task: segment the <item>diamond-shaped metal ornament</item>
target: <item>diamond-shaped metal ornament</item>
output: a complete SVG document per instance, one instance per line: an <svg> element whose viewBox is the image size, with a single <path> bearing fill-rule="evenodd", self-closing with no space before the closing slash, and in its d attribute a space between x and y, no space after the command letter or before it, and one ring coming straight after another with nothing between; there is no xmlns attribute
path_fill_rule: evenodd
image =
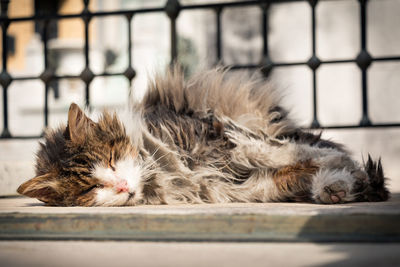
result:
<svg viewBox="0 0 400 267"><path fill-rule="evenodd" d="M43 82L47 84L48 83L51 81L54 76L54 71L51 69L46 69L39 77Z"/></svg>
<svg viewBox="0 0 400 267"><path fill-rule="evenodd" d="M124 72L123 74L127 79L131 80L136 76L136 72L132 67L128 67Z"/></svg>
<svg viewBox="0 0 400 267"><path fill-rule="evenodd" d="M3 70L0 74L0 85L4 88L8 87L12 81L12 77L9 74L9 73Z"/></svg>
<svg viewBox="0 0 400 267"><path fill-rule="evenodd" d="M313 56L307 61L307 65L313 70L316 70L321 64L321 62L315 55Z"/></svg>
<svg viewBox="0 0 400 267"><path fill-rule="evenodd" d="M368 68L372 62L372 58L368 52L364 50L363 49L357 57L356 60L357 65L362 69L364 70Z"/></svg>
<svg viewBox="0 0 400 267"><path fill-rule="evenodd" d="M91 70L87 67L81 72L82 73L78 76L87 84L88 84L93 80L95 76Z"/></svg>
<svg viewBox="0 0 400 267"><path fill-rule="evenodd" d="M177 17L179 14L181 7L178 0L168 0L165 6L165 10L168 16L168 17L173 18L177 18Z"/></svg>
<svg viewBox="0 0 400 267"><path fill-rule="evenodd" d="M268 77L273 68L273 64L269 57L264 57L262 61L260 63L261 67L261 71L264 76L267 77Z"/></svg>
<svg viewBox="0 0 400 267"><path fill-rule="evenodd" d="M315 7L317 5L318 1L319 0L309 0L310 5L313 7Z"/></svg>

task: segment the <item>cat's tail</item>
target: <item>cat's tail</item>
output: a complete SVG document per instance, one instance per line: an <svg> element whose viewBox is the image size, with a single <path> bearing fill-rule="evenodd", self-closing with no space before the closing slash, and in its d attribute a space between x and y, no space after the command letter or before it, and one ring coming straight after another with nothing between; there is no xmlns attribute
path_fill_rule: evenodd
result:
<svg viewBox="0 0 400 267"><path fill-rule="evenodd" d="M382 165L380 157L377 162L373 160L369 154L367 162L363 162L364 174L359 177L356 174L356 180L353 189L353 193L356 195L357 201L368 201L372 202L379 201L385 201L389 199L390 193L388 189L386 184L388 179L384 174Z"/></svg>
<svg viewBox="0 0 400 267"><path fill-rule="evenodd" d="M377 161L373 161L370 155L368 155L368 159L366 163L364 163L364 168L368 175L369 180L368 183L369 187L365 188L362 194L366 200L371 201L385 201L389 199L390 195L389 191L386 186L386 181L389 179L384 176L384 173L380 157Z"/></svg>

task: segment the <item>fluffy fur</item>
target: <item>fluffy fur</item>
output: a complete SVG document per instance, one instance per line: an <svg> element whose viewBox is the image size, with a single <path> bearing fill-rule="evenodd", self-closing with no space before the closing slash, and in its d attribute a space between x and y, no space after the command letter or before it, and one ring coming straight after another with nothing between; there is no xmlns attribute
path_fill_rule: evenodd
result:
<svg viewBox="0 0 400 267"><path fill-rule="evenodd" d="M179 70L175 68L164 76L156 77L143 101L122 112L114 113L104 112L97 121L90 120L76 104L71 105L68 116L68 124L47 132L37 156L36 177L22 184L17 191L21 194L36 198L50 205L71 206L110 206L152 204L292 201L330 204L357 201L386 201L389 196L380 160L374 163L370 157L364 166L353 160L343 146L302 130L288 117L288 113L280 104L280 95L264 81L239 77L226 78L226 72L220 69L203 72L186 81Z"/></svg>

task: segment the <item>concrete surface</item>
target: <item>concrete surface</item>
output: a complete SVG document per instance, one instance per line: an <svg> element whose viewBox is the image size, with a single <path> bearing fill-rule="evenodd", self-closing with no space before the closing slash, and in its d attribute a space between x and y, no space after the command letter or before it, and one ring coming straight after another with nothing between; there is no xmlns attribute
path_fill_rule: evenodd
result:
<svg viewBox="0 0 400 267"><path fill-rule="evenodd" d="M151 266L230 266L290 266L400 266L400 194L395 194L390 201L378 203L355 203L343 205L320 205L292 203L267 203L203 205L148 206L128 207L47 207L35 199L21 198L0 198L0 266L14 267L21 266L69 266L138 266L142 267Z"/></svg>
<svg viewBox="0 0 400 267"><path fill-rule="evenodd" d="M400 244L349 244L337 243L325 244L303 243L180 243L140 242L109 242L67 241L63 242L3 241L0 245L0 265L9 267L24 266L58 267L85 266L136 266L140 267L155 266L169 266L173 267L182 266L198 267L199 266L237 267L249 266L253 267L262 266L361 266L365 267L372 266L400 266Z"/></svg>
<svg viewBox="0 0 400 267"><path fill-rule="evenodd" d="M15 240L129 240L156 241L223 241L227 242L238 241L252 242L279 241L293 241L297 242L312 241L359 242L400 242L400 195L395 194L390 201L378 203L354 203L342 205L323 205L296 203L240 203L208 205L175 205L124 207L46 207L37 200L24 198L6 198L0 199L0 239Z"/></svg>

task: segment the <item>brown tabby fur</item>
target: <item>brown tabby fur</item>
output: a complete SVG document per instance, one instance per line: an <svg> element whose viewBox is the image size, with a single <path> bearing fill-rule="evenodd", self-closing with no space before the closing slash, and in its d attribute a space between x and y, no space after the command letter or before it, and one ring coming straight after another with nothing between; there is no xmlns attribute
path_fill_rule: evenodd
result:
<svg viewBox="0 0 400 267"><path fill-rule="evenodd" d="M90 206L103 205L108 206L154 204L240 202L292 201L326 203L338 203L354 201L378 201L387 200L389 196L380 160L376 164L370 157L363 167L352 159L342 145L323 139L318 135L303 131L290 120L287 111L279 105L280 95L262 80L238 78L226 79L225 71L217 69L201 73L186 82L179 70L175 68L163 77L156 77L143 101L130 107L128 111L112 113L104 112L97 121L90 119L73 103L70 108L67 125L53 130L48 130L37 154L36 177L22 184L17 191L21 194L38 199L50 205L73 206ZM117 166L126 159L132 159L136 168ZM119 189L118 184L125 179L136 185ZM119 176L129 171L138 175L120 180ZM117 182L106 179L102 176L118 177ZM343 183L347 180L347 187L340 187Z"/></svg>

